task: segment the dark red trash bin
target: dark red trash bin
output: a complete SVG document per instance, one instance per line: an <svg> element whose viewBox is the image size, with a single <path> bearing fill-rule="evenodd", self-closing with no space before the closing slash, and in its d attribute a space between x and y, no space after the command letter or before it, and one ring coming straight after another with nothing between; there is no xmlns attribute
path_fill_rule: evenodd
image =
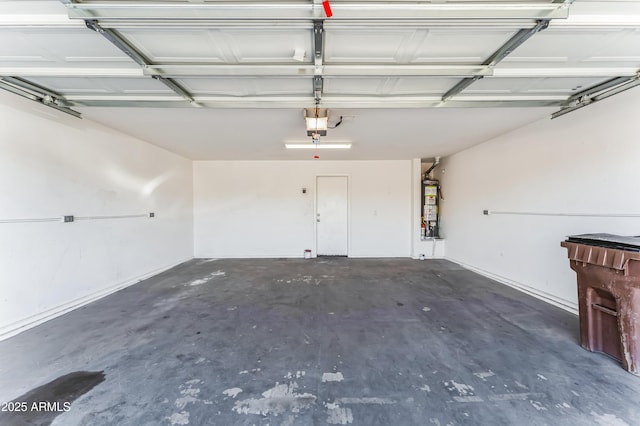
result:
<svg viewBox="0 0 640 426"><path fill-rule="evenodd" d="M585 234L568 237L566 241L561 242L561 246L567 248L571 267L577 275L581 346L590 351L603 352L620 361L625 369L635 375L640 375L640 237L626 237L608 234Z"/></svg>

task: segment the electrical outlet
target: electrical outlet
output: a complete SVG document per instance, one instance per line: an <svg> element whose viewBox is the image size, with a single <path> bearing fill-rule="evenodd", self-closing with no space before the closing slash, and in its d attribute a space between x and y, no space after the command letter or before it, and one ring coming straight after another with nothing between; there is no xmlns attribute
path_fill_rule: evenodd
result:
<svg viewBox="0 0 640 426"><path fill-rule="evenodd" d="M72 215L66 215L64 216L63 217L63 222L65 223L74 222L74 216Z"/></svg>
<svg viewBox="0 0 640 426"><path fill-rule="evenodd" d="M155 217L155 213L154 212L150 212L148 216L148 217L153 218Z"/></svg>
<svg viewBox="0 0 640 426"><path fill-rule="evenodd" d="M483 210L483 215L489 215L489 211L487 210Z"/></svg>

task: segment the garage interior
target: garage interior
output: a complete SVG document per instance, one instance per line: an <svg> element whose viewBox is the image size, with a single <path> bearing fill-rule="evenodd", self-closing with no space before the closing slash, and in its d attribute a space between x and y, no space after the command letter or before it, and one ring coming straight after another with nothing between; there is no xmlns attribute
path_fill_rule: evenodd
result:
<svg viewBox="0 0 640 426"><path fill-rule="evenodd" d="M639 235L639 228L640 126L640 1L478 1L306 0L272 1L0 0L0 194L0 425L314 425L318 424L637 425L640 380L607 354L587 352L580 345L576 276L560 243L569 235L596 233ZM427 188L434 188L437 210L426 210ZM306 127L306 120L326 119L327 130Z"/></svg>

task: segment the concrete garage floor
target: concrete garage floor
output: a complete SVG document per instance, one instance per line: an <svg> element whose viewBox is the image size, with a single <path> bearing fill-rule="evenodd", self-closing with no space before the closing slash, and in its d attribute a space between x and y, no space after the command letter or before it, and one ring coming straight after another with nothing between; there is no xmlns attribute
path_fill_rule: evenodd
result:
<svg viewBox="0 0 640 426"><path fill-rule="evenodd" d="M579 348L577 317L445 261L323 258L312 260L194 260L0 343L0 401L57 402L60 408L22 413L0 413L0 424L111 425L330 425L635 425L640 417L640 379L624 371L614 360ZM67 412L64 403L72 403Z"/></svg>

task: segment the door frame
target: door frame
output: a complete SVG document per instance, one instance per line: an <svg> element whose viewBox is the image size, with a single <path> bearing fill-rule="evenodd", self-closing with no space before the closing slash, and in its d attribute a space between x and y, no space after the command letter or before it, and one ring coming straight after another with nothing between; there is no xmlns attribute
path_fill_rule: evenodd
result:
<svg viewBox="0 0 640 426"><path fill-rule="evenodd" d="M351 183L350 185L351 175L346 173L337 173L335 174L325 173L314 175L314 212L312 220L314 221L314 240L313 244L314 248L313 257L318 257L318 224L317 220L318 208L318 178L327 177L346 177L347 181L347 257L351 257Z"/></svg>

